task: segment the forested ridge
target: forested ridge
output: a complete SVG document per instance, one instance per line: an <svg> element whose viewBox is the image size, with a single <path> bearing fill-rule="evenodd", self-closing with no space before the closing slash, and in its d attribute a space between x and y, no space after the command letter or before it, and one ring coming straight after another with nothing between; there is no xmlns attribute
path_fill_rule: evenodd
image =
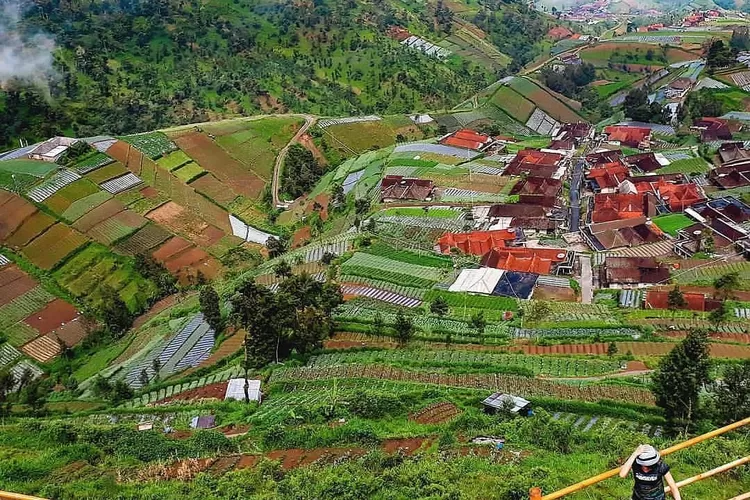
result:
<svg viewBox="0 0 750 500"><path fill-rule="evenodd" d="M25 11L19 28L26 33L47 33L56 41L54 75L48 92L16 82L0 93L0 116L7 127L0 131L0 145L10 146L19 136L31 140L62 132L82 136L103 133L119 134L149 130L163 126L209 120L218 116L290 111L339 116L374 113L386 114L449 108L502 75L456 55L442 61L405 48L385 33L394 24L436 42L447 35L453 14L445 7L391 1L315 0L310 2L239 0L185 0L79 1L41 0ZM487 2L476 17L493 41L516 58L514 67L531 59L546 26L541 15L519 4Z"/></svg>

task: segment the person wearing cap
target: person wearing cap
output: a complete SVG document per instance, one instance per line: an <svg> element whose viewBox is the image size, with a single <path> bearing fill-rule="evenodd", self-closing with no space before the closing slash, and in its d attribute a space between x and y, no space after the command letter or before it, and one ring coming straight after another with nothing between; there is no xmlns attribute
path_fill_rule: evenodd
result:
<svg viewBox="0 0 750 500"><path fill-rule="evenodd" d="M634 480L634 486L631 500L665 500L664 483L665 479L675 500L681 500L681 495L667 464L662 461L659 452L653 447L649 445L640 445L631 455L621 468L619 474L621 478L625 478L632 468Z"/></svg>

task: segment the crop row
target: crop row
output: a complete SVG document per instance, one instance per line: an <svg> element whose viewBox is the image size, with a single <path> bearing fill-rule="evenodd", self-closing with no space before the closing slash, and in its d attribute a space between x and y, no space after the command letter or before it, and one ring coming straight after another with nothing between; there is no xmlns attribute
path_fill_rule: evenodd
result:
<svg viewBox="0 0 750 500"><path fill-rule="evenodd" d="M508 393L528 398L535 397L548 397L591 402L598 402L604 399L637 404L654 405L654 397L649 390L631 387L576 384L569 384L534 378L492 374L441 374L422 372L412 372L388 366L350 364L324 368L306 367L282 369L274 371L272 381L279 382L302 380L325 380L347 378L387 380L395 380L457 387L483 389Z"/></svg>
<svg viewBox="0 0 750 500"><path fill-rule="evenodd" d="M443 318L422 314L414 314L408 316L419 331L438 335L440 340L444 340L444 333L449 332L471 336L475 342L480 335L468 322L455 319ZM386 325L395 325L396 316L394 313L372 308L363 307L352 303L348 303L338 307L335 314L336 321L371 324L378 314ZM486 326L482 337L493 337L506 339L510 328L504 324L488 322Z"/></svg>
<svg viewBox="0 0 750 500"><path fill-rule="evenodd" d="M443 350L439 351L419 350L377 350L354 352L343 352L329 353L313 357L308 365L319 367L347 364L401 364L424 367L448 367L452 369L460 367L490 369L501 371L510 367L517 367L528 370L532 373L560 377L593 376L617 371L621 367L617 361L593 360L565 357L543 356L531 356L520 354L502 354L461 350Z"/></svg>
<svg viewBox="0 0 750 500"><path fill-rule="evenodd" d="M370 246L363 250L366 254L379 256L405 263L420 265L421 267L426 266L444 268L453 268L452 258L446 256L435 254L434 252L416 251L398 249L380 242Z"/></svg>
<svg viewBox="0 0 750 500"><path fill-rule="evenodd" d="M438 268L403 262L375 255L358 252L344 263L342 267L353 266L365 267L407 274L433 281L439 281L443 275L443 271Z"/></svg>
<svg viewBox="0 0 750 500"><path fill-rule="evenodd" d="M593 337L598 336L602 337L621 336L628 336L636 338L642 333L638 330L633 328L545 328L523 329L515 328L510 331L515 338L531 338L554 337Z"/></svg>
<svg viewBox="0 0 750 500"><path fill-rule="evenodd" d="M130 144L152 159L156 158L170 152L178 149L176 145L165 135L159 132L152 132L154 133L139 134L119 138Z"/></svg>
<svg viewBox="0 0 750 500"><path fill-rule="evenodd" d="M385 290L405 296L417 299L422 299L425 294L426 290L422 288L418 288L399 285L376 279L346 274L342 274L339 278L339 282L344 283L353 283L365 285Z"/></svg>
<svg viewBox="0 0 750 500"><path fill-rule="evenodd" d="M429 302L432 302L439 298L443 299L450 307L457 308L487 309L505 311L507 310L514 311L518 309L517 301L511 298L495 296L472 295L465 293L450 292L441 290L434 289L428 291L425 295L424 299Z"/></svg>
<svg viewBox="0 0 750 500"><path fill-rule="evenodd" d="M741 278L746 280L750 278L750 262L739 262L707 267L697 268L687 271L683 271L673 277L680 283L688 283L696 281L709 281L728 273L735 272L739 273Z"/></svg>

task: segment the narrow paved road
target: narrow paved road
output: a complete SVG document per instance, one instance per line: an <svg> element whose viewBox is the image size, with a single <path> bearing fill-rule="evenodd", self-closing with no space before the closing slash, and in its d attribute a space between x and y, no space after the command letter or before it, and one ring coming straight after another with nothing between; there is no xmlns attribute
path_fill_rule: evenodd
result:
<svg viewBox="0 0 750 500"><path fill-rule="evenodd" d="M591 259L588 255L580 255L581 267L581 273L582 303L587 304L591 304L593 299L593 277Z"/></svg>
<svg viewBox="0 0 750 500"><path fill-rule="evenodd" d="M280 151L275 163L272 184L273 205L280 208L281 204L279 197L280 176L283 165L283 162L290 146L298 141L301 136L306 133L309 128L315 123L316 117L309 115L296 115L305 117L305 123L284 148Z"/></svg>
<svg viewBox="0 0 750 500"><path fill-rule="evenodd" d="M579 159L575 165L571 180L569 194L569 232L578 232L580 223L580 192L582 184L584 164L584 159Z"/></svg>

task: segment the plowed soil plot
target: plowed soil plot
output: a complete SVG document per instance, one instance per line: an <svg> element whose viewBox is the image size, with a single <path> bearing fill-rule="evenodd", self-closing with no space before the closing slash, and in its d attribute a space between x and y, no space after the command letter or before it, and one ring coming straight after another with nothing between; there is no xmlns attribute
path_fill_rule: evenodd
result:
<svg viewBox="0 0 750 500"><path fill-rule="evenodd" d="M187 401L205 399L216 399L223 400L226 393L228 382L225 381L216 383L193 389L188 390L166 398L159 401L159 403L165 403L173 401Z"/></svg>
<svg viewBox="0 0 750 500"><path fill-rule="evenodd" d="M223 231L208 224L192 212L173 202L168 202L152 211L145 216L173 232L182 234L198 245L207 247L217 242L224 235Z"/></svg>
<svg viewBox="0 0 750 500"><path fill-rule="evenodd" d="M37 212L31 216L11 235L6 239L6 245L18 249L26 245L37 236L42 233L56 222L54 218L42 212Z"/></svg>
<svg viewBox="0 0 750 500"><path fill-rule="evenodd" d="M85 244L88 240L80 233L58 222L44 233L35 239L21 251L33 263L39 267L46 270L50 270L61 260L75 250Z"/></svg>
<svg viewBox="0 0 750 500"><path fill-rule="evenodd" d="M56 299L48 304L42 309L28 316L24 322L41 333L46 334L68 323L79 316L79 312L69 303L61 299Z"/></svg>
<svg viewBox="0 0 750 500"><path fill-rule="evenodd" d="M158 261L163 262L192 246L192 244L184 239L179 237L174 237L170 239L163 245L153 252L152 257Z"/></svg>
<svg viewBox="0 0 750 500"><path fill-rule="evenodd" d="M258 198L261 194L265 185L264 181L252 172L248 171L241 163L237 161L207 136L196 131L173 138L176 144L206 170L212 173L216 178L230 186L236 192L251 198Z"/></svg>
<svg viewBox="0 0 750 500"><path fill-rule="evenodd" d="M118 200L113 198L88 213L76 221L73 225L74 228L84 233L90 230L102 222L122 212L125 208L123 204Z"/></svg>
<svg viewBox="0 0 750 500"><path fill-rule="evenodd" d="M429 440L424 438L406 438L402 439L392 439L384 441L382 447L387 454L400 452L409 455L416 453L420 448L429 446Z"/></svg>
<svg viewBox="0 0 750 500"><path fill-rule="evenodd" d="M65 343L66 346L73 347L79 344L88 334L88 330L83 319L79 318L64 325L53 332L47 335L47 337L56 338ZM96 325L92 325L91 329L96 328Z"/></svg>
<svg viewBox="0 0 750 500"><path fill-rule="evenodd" d="M22 295L32 289L36 286L37 282L22 271L13 265L0 268L0 306L10 303L14 299Z"/></svg>
<svg viewBox="0 0 750 500"><path fill-rule="evenodd" d="M129 170L137 175L140 175L143 159L142 153L124 141L118 141L106 151L107 154L121 163Z"/></svg>
<svg viewBox="0 0 750 500"><path fill-rule="evenodd" d="M14 195L0 208L0 243L3 243L25 220L33 215L38 210L33 205L22 198Z"/></svg>
<svg viewBox="0 0 750 500"><path fill-rule="evenodd" d="M421 424L434 424L447 422L459 414L460 412L459 408L453 404L448 402L439 402L431 405L411 415L409 419Z"/></svg>

